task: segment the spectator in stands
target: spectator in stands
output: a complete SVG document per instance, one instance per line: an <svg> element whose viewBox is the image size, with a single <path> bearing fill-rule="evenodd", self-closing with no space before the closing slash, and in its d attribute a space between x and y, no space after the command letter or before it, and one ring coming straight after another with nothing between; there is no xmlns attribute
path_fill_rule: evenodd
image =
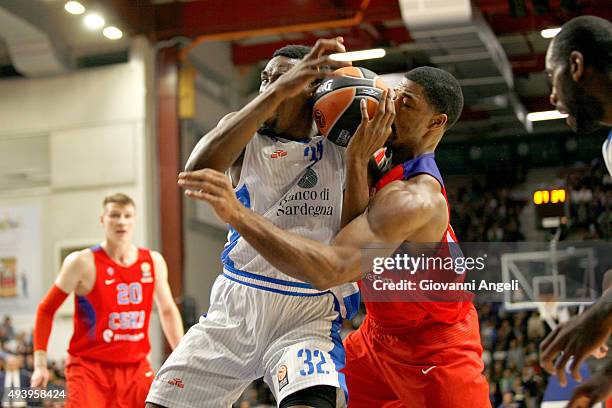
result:
<svg viewBox="0 0 612 408"><path fill-rule="evenodd" d="M510 340L510 347L508 351L507 358L507 362L508 366L515 367L519 371L521 371L523 367L525 362L525 358L524 349L518 345L517 339Z"/></svg>
<svg viewBox="0 0 612 408"><path fill-rule="evenodd" d="M528 320L527 327L527 339L532 340L539 338L543 338L546 333L544 323L540 317L539 312L534 312Z"/></svg>
<svg viewBox="0 0 612 408"><path fill-rule="evenodd" d="M15 333L10 316L6 315L5 314L3 323L1 327L2 331L2 339L5 341L9 341L15 338Z"/></svg>
<svg viewBox="0 0 612 408"><path fill-rule="evenodd" d="M12 354L7 354L5 365L5 370L0 372L0 395L2 395L2 407L25 407L27 406L25 398L19 398L9 397L10 390L20 390L29 386L30 381L30 377L26 371L22 369L23 361L23 357Z"/></svg>
<svg viewBox="0 0 612 408"><path fill-rule="evenodd" d="M503 393L503 400L502 404L499 405L498 408L518 408L518 403L517 405L514 401L513 403L513 397L512 393L510 391Z"/></svg>

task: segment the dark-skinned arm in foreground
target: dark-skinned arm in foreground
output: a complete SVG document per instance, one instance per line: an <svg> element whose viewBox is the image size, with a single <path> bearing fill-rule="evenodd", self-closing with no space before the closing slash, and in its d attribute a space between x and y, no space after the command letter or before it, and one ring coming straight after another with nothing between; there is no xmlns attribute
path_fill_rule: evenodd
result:
<svg viewBox="0 0 612 408"><path fill-rule="evenodd" d="M292 68L282 75L254 99L239 111L226 115L215 128L202 137L193 150L186 164L186 170L191 171L208 168L225 171L236 161L254 134L267 119L271 117L282 102L302 92L307 85L318 79L324 78L328 73L322 67L343 65L332 60L326 54L345 51L341 37L333 39L322 39L318 40L311 52Z"/></svg>
<svg viewBox="0 0 612 408"><path fill-rule="evenodd" d="M368 270L362 270L362 248L372 244L389 244L389 248L381 251L376 251L376 256L390 256L402 241L431 242L421 231L432 231L441 236L448 222L446 204L437 181L426 175L417 176L408 181L396 181L389 184L374 197L366 212L357 217L339 232L331 245L311 240L280 229L268 220L243 206L237 199L227 176L211 168L179 175L179 185L187 189L186 196L209 202L218 216L233 227L265 258L274 266L285 274L309 283L322 291L343 283L359 280ZM371 260L365 257L364 261L371 265Z"/></svg>
<svg viewBox="0 0 612 408"><path fill-rule="evenodd" d="M574 359L570 366L570 370L574 378L580 382L579 368L583 361L591 355L595 353L602 347L606 345L608 339L612 333L612 288L607 290L599 300L587 311L561 324L546 337L540 345L540 363L548 372L557 374L562 385L567 384L565 367L572 355Z"/></svg>

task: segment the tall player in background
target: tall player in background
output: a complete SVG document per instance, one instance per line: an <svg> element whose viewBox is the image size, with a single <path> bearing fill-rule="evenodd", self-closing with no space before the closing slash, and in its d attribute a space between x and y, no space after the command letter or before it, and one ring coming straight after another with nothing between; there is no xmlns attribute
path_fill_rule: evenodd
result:
<svg viewBox="0 0 612 408"><path fill-rule="evenodd" d="M150 348L148 332L152 304L154 299L160 315L162 328L169 344L174 350L184 332L181 317L167 281L167 266L162 256L157 252L135 246L132 242L135 222L135 206L131 197L118 193L104 198L100 221L106 237L100 245L70 254L65 260L54 284L38 307L34 332L34 371L31 382L33 387L45 387L49 378L46 354L54 314L71 292L75 292L74 332L70 342L66 364L67 407L142 407L154 375L147 358Z"/></svg>
<svg viewBox="0 0 612 408"><path fill-rule="evenodd" d="M375 135L369 135L372 142L370 149L363 149L361 177L348 178L346 195L351 197L356 208L351 221L338 233L331 246L301 237L278 228L264 218L246 208L236 198L226 175L211 169L180 175L179 184L188 189L188 196L210 202L219 217L231 225L272 264L287 274L311 283L323 290L345 282L358 281L362 275L362 265L372 265L370 255L360 249L375 244L386 244L388 257L395 252L398 244L405 241L417 243L444 243L440 247L446 250L456 239L449 220L449 207L442 178L434 159L434 151L447 129L459 119L463 105L463 96L458 81L448 72L433 67L421 67L409 71L396 90L394 131L387 144L392 151L393 168L376 183L374 197L369 201L366 163L378 147ZM363 408L379 407L440 408L490 407L488 385L483 374L478 317L471 300L441 303L407 302L372 302L365 299L367 313L363 325L345 340L346 356L346 375L350 398L348 407ZM366 107L362 105L362 126L368 121Z"/></svg>
<svg viewBox="0 0 612 408"><path fill-rule="evenodd" d="M148 406L229 408L253 380L263 376L280 407L305 407L328 408L345 406L346 397L344 377L340 371L344 364L344 351L339 333L342 317L354 315L359 303L357 285L349 284L322 291L277 269L261 256L255 246L244 240L236 230L231 229L222 255L223 272L216 280L211 292L211 304L207 314L191 328L160 370L147 397ZM351 167L351 155L343 149L317 134L310 101L316 88L316 80L326 76L326 67L334 63L327 54L345 51L342 37L319 40L312 49L301 46L287 46L277 50L262 72L260 94L239 111L226 116L218 125L198 142L187 163L187 170L210 168L229 173L232 181L229 188L234 199L238 196L244 205L284 230L322 242L329 242L340 228L343 211L343 186ZM180 379L182 388L175 386L172 379ZM391 125L380 120L381 130ZM389 97L382 107L392 104Z"/></svg>
<svg viewBox="0 0 612 408"><path fill-rule="evenodd" d="M568 114L567 123L577 132L588 133L602 126L612 128L612 22L601 18L592 16L580 16L564 24L560 32L552 41L548 49L546 59L546 70L552 85L550 101L560 111ZM612 331L612 291L609 287L598 302L586 312L558 326L541 344L541 364L547 371L558 374L562 385L566 383L565 367L572 356L574 360L569 367L574 378L580 380L579 368L583 361L606 343ZM604 400L612 395L612 360L602 370L576 389L570 406L574 408L591 406L596 402ZM612 130L602 146L603 156L608 170L612 176ZM612 401L608 401L608 407L612 407ZM558 362L552 364L558 356Z"/></svg>

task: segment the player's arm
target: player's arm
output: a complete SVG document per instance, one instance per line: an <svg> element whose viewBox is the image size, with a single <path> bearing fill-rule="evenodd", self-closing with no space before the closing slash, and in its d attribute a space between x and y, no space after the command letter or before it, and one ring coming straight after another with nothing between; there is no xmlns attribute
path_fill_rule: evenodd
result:
<svg viewBox="0 0 612 408"><path fill-rule="evenodd" d="M570 358L574 358L570 366L571 373L575 379L580 380L579 368L583 361L605 344L612 333L612 288L609 288L603 295L591 308L581 315L576 316L560 325L547 336L540 345L540 363L548 372L557 374L562 385L566 385L566 373L565 368ZM557 361L553 363L559 357Z"/></svg>
<svg viewBox="0 0 612 408"><path fill-rule="evenodd" d="M151 255L153 259L155 270L155 281L154 298L160 318L162 329L171 348L174 350L184 334L184 329L180 313L176 304L174 301L168 281L168 272L166 262L159 252L151 251Z"/></svg>
<svg viewBox="0 0 612 408"><path fill-rule="evenodd" d="M218 126L202 137L192 152L186 165L186 171L192 171L205 168L210 168L221 171L227 170L238 158L253 135L267 119L271 117L275 111L283 101L300 93L311 82L326 76L326 72L320 68L324 66L339 65L331 60L325 53L346 51L340 38L318 40L310 53L291 69L269 86L259 95L239 111L224 117Z"/></svg>
<svg viewBox="0 0 612 408"><path fill-rule="evenodd" d="M310 283L322 290L347 282L359 280L365 271L361 269L361 248L374 243L396 244L403 241L417 238L416 234L433 216L441 201L436 195L418 188L416 181L400 182L391 183L372 200L369 210L358 217L339 232L332 246L308 239L280 229L263 217L246 208L237 200L227 177L221 173L208 169L183 175L179 182L182 187L190 189L185 193L190 197L210 202L219 217L230 224L265 258L278 269L291 276ZM389 256L397 247L390 245L388 250L376 251L376 256Z"/></svg>
<svg viewBox="0 0 612 408"><path fill-rule="evenodd" d="M68 255L63 264L56 280L39 305L37 309L33 338L34 356L34 371L32 375L31 382L31 387L46 387L49 378L49 374L47 370L47 348L48 342L52 328L53 319L57 310L65 300L67 296L77 288L87 270L92 267L92 262L91 253L85 249L85 251L75 252Z"/></svg>
<svg viewBox="0 0 612 408"><path fill-rule="evenodd" d="M395 110L392 98L392 91L384 91L376 113L373 118L369 119L365 100L361 100L360 107L362 120L354 135L347 146L346 159L346 173L347 183L343 199L341 226L345 226L356 217L364 212L368 205L369 199L368 166L370 160L374 154L384 143L391 132L391 128L395 115Z"/></svg>

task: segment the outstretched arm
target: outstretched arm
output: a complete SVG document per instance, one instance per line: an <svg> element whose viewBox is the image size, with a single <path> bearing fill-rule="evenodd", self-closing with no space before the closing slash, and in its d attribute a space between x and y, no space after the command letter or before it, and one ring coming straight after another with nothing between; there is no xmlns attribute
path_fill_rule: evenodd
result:
<svg viewBox="0 0 612 408"><path fill-rule="evenodd" d="M184 330L181 316L177 306L174 301L168 281L168 272L166 263L163 257L158 252L152 251L151 253L155 267L155 286L154 297L160 317L161 326L170 347L173 351L178 344L184 333Z"/></svg>
<svg viewBox="0 0 612 408"><path fill-rule="evenodd" d="M591 308L581 315L576 316L559 326L544 339L540 346L540 363L548 372L557 374L562 385L566 385L566 376L565 367L572 355L574 359L570 367L571 373L576 380L580 380L579 368L582 362L601 347L605 345L612 332L612 288L609 288L604 294ZM553 361L559 356L558 360L554 365Z"/></svg>
<svg viewBox="0 0 612 408"><path fill-rule="evenodd" d="M391 184L377 195L370 205L370 210L361 215L340 231L332 246L308 239L280 229L263 217L244 207L236 198L228 179L224 174L208 169L179 175L179 185L188 189L186 194L190 197L210 202L219 217L231 225L265 258L278 269L290 276L310 283L322 290L344 283L358 280L366 271L362 270L362 256L361 249L369 244L376 243L396 244L414 237L416 232L431 220L438 204L435 196L426 191L420 190L409 182L396 182ZM377 256L393 254L395 247L391 247L384 253L377 251Z"/></svg>
<svg viewBox="0 0 612 408"><path fill-rule="evenodd" d="M318 40L310 53L296 65L283 75L242 109L223 118L219 125L201 138L190 155L186 165L186 171L192 171L209 167L224 172L237 160L253 135L266 120L272 116L274 112L283 101L296 95L303 91L305 87L313 81L326 76L326 72L320 67L339 64L323 54L345 51L341 38Z"/></svg>

